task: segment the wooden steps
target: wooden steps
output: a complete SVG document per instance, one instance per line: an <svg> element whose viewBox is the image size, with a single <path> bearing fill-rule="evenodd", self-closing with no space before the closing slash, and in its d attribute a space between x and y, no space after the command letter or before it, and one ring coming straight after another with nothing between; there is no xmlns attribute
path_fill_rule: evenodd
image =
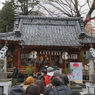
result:
<svg viewBox="0 0 95 95"><path fill-rule="evenodd" d="M18 68L18 72L24 74L26 74L26 72L25 68ZM8 73L12 73L14 68L8 68L7 71Z"/></svg>

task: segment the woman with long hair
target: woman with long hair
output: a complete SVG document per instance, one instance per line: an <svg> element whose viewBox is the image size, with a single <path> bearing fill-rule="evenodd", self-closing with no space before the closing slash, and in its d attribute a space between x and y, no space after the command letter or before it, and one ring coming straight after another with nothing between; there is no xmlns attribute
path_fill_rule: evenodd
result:
<svg viewBox="0 0 95 95"><path fill-rule="evenodd" d="M40 94L44 94L45 90L44 82L41 80L36 80L34 84L35 84L39 87L40 93Z"/></svg>
<svg viewBox="0 0 95 95"><path fill-rule="evenodd" d="M25 92L25 95L40 95L40 91L38 86L34 84L33 84L29 86L28 86Z"/></svg>
<svg viewBox="0 0 95 95"><path fill-rule="evenodd" d="M34 83L34 78L31 76L29 76L29 78L28 76L24 82L24 84L23 89L26 90L26 88Z"/></svg>

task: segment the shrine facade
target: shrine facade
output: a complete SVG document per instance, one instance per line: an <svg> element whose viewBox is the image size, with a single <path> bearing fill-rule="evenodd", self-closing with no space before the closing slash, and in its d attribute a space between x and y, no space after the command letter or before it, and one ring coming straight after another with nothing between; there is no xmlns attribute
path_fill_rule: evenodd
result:
<svg viewBox="0 0 95 95"><path fill-rule="evenodd" d="M88 38L81 38L81 34L85 34L83 23L83 19L80 17L62 17L64 18L56 17L48 17L30 16L16 15L15 17L14 28L12 32L2 33L0 33L0 44L5 45L7 39L7 47L8 45L10 59L8 59L7 66L9 68L13 67L13 65L17 65L19 69L20 68L25 68L30 65L35 67L37 72L42 66L43 66L46 64L49 66L57 66L64 69L65 68L66 68L69 63L72 62L82 62L82 58L81 54L82 50L88 50L90 46L89 43L90 43L90 39ZM84 44L85 42L85 46Z"/></svg>

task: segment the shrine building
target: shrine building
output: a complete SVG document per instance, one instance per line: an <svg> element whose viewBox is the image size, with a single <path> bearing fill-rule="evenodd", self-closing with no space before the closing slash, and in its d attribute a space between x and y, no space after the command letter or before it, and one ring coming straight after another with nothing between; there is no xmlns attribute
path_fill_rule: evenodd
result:
<svg viewBox="0 0 95 95"><path fill-rule="evenodd" d="M17 65L18 68L25 68L30 65L35 67L36 72L37 71L43 66L47 63L48 66L57 66L60 68L65 69L70 62L82 62L82 54L81 56L82 51L84 51L89 50L90 46L91 39L88 37L83 36L86 35L84 29L83 23L83 19L80 17L61 17L63 18L57 17L50 17L34 16L16 15L15 18L13 31L4 33L0 33L0 44L4 46L7 40L8 51L9 53L9 57L7 57L7 68L11 68L15 65ZM94 47L94 44L93 45Z"/></svg>

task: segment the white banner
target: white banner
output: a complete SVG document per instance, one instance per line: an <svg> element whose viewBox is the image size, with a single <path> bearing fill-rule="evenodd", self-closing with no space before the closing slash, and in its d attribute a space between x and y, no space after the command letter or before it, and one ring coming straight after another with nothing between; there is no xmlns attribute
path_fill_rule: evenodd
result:
<svg viewBox="0 0 95 95"><path fill-rule="evenodd" d="M74 79L77 83L77 81L81 81L80 84L82 81L83 77L82 70L82 63L80 62L70 62L70 66L72 70L73 81Z"/></svg>

